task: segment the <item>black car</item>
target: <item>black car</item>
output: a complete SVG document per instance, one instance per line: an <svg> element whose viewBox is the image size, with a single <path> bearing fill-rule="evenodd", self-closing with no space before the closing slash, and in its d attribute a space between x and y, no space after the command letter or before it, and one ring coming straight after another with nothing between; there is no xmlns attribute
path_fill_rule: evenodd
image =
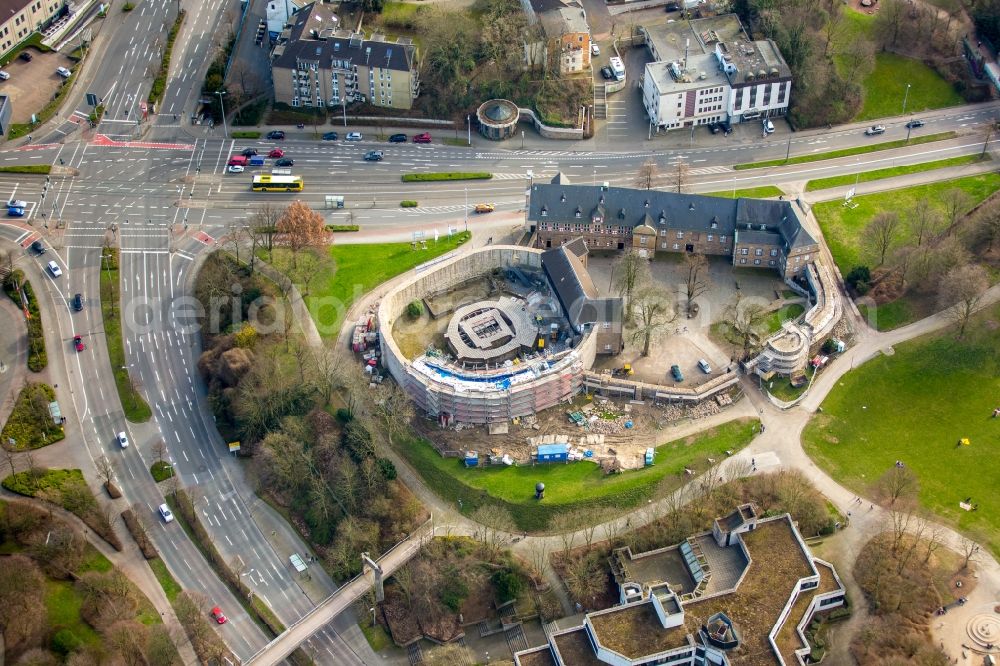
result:
<svg viewBox="0 0 1000 666"><path fill-rule="evenodd" d="M284 157L275 161L274 165L277 167L290 167L294 165L293 159Z"/></svg>
<svg viewBox="0 0 1000 666"><path fill-rule="evenodd" d="M253 148L246 148L240 153L245 157L250 158L248 157L256 156L258 153L257 149Z"/></svg>
<svg viewBox="0 0 1000 666"><path fill-rule="evenodd" d="M605 66L600 69L603 78L606 80L610 80L614 78L614 74L609 66Z"/></svg>
<svg viewBox="0 0 1000 666"><path fill-rule="evenodd" d="M383 151L374 150L367 152L364 156L364 160L369 161L382 161L383 157Z"/></svg>
<svg viewBox="0 0 1000 666"><path fill-rule="evenodd" d="M665 11L670 12L679 11L680 7L679 3L675 2L667 2L665 6Z"/></svg>
<svg viewBox="0 0 1000 666"><path fill-rule="evenodd" d="M71 301L71 305L74 311L82 311L83 307L83 301L82 294L78 293L73 296Z"/></svg>
<svg viewBox="0 0 1000 666"><path fill-rule="evenodd" d="M402 133L398 134L394 134L389 137L388 141L391 143L407 143L407 135Z"/></svg>
<svg viewBox="0 0 1000 666"><path fill-rule="evenodd" d="M335 141L339 138L337 132L327 132L322 135L322 140L327 141Z"/></svg>
<svg viewBox="0 0 1000 666"><path fill-rule="evenodd" d="M276 130L269 132L266 136L266 138L272 140L281 140L285 139L285 132L280 130Z"/></svg>
<svg viewBox="0 0 1000 666"><path fill-rule="evenodd" d="M32 54L30 52L26 51L22 51L19 55L20 59L26 62L30 62L33 58Z"/></svg>
<svg viewBox="0 0 1000 666"><path fill-rule="evenodd" d="M925 125L924 121L917 119L913 119L907 123L906 123L905 127L908 129L912 129L922 127Z"/></svg>
<svg viewBox="0 0 1000 666"><path fill-rule="evenodd" d="M708 127L712 134L716 134L720 132L722 128L720 124L718 123L711 123Z"/></svg>
<svg viewBox="0 0 1000 666"><path fill-rule="evenodd" d="M35 253L39 255L43 254L47 251L41 241L37 240L31 243L31 248Z"/></svg>

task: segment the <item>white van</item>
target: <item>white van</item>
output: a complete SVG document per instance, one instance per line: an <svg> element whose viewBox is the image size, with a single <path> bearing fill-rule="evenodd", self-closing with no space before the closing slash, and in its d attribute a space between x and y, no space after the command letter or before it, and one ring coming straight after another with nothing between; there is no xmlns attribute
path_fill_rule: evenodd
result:
<svg viewBox="0 0 1000 666"><path fill-rule="evenodd" d="M769 134L774 133L775 129L772 122L768 118L764 118L762 122L765 134Z"/></svg>
<svg viewBox="0 0 1000 666"><path fill-rule="evenodd" d="M618 56L614 56L609 59L609 64L616 80L621 81L625 80L625 69L622 61Z"/></svg>

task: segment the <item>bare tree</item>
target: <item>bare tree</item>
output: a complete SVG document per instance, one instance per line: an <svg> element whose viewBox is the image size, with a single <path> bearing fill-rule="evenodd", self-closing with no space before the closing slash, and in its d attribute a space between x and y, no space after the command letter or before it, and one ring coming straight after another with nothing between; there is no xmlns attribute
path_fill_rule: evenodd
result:
<svg viewBox="0 0 1000 666"><path fill-rule="evenodd" d="M476 509L469 517L481 526L478 531L479 538L485 549L490 560L493 561L507 544L510 536L517 528L508 510L496 504L484 504Z"/></svg>
<svg viewBox="0 0 1000 666"><path fill-rule="evenodd" d="M998 126L997 120L991 120L983 124L982 132L984 137L984 143L980 158L984 158L990 143L997 130Z"/></svg>
<svg viewBox="0 0 1000 666"><path fill-rule="evenodd" d="M730 329L733 341L742 348L741 360L746 360L760 343L766 334L768 314L764 305L757 303L744 303L742 293L738 291L733 303L727 308L725 320Z"/></svg>
<svg viewBox="0 0 1000 666"><path fill-rule="evenodd" d="M675 165L675 169L673 175L673 179L676 193L682 193L688 182L689 168L686 162L682 159L678 159Z"/></svg>
<svg viewBox="0 0 1000 666"><path fill-rule="evenodd" d="M662 334L665 329L676 319L676 311L671 302L669 295L665 289L650 283L637 293L635 299L635 309L638 315L637 322L637 327L632 336L633 344L642 343L642 355L648 357L652 340Z"/></svg>
<svg viewBox="0 0 1000 666"><path fill-rule="evenodd" d="M962 570L968 569L970 564L978 559L978 557L981 552L981 546L973 539L963 536L960 540L960 553L963 558Z"/></svg>
<svg viewBox="0 0 1000 666"><path fill-rule="evenodd" d="M534 574L539 582L543 577L545 572L549 565L550 548L544 539L535 539L528 548L528 561L532 569Z"/></svg>
<svg viewBox="0 0 1000 666"><path fill-rule="evenodd" d="M864 243L870 250L873 259L877 261L877 266L882 266L885 262L888 253L898 239L901 228L900 218L895 211L885 211L879 213L867 224L862 233Z"/></svg>
<svg viewBox="0 0 1000 666"><path fill-rule="evenodd" d="M647 159L639 168L636 175L635 183L636 187L648 190L652 190L654 181L659 174L659 169L656 161L652 159Z"/></svg>
<svg viewBox="0 0 1000 666"><path fill-rule="evenodd" d="M325 231L325 224L321 215L310 208L306 203L299 201L294 201L285 210L276 224L276 230L281 239L291 252L293 267L297 267L298 255L305 248L319 248L325 246L328 241L328 236Z"/></svg>
<svg viewBox="0 0 1000 666"><path fill-rule="evenodd" d="M942 229L943 221L939 210L932 205L928 199L922 198L909 211L907 216L909 220L909 231L917 247L923 247L932 241Z"/></svg>
<svg viewBox="0 0 1000 666"><path fill-rule="evenodd" d="M951 234L962 218L975 203L973 197L963 190L956 187L946 191L941 195L941 200L945 207L946 220L948 225L945 234Z"/></svg>
<svg viewBox="0 0 1000 666"><path fill-rule="evenodd" d="M271 260L274 244L274 239L277 232L277 224L283 213L282 209L272 204L268 203L257 208L248 218L248 232L251 243L251 250L254 254L258 248L267 250L269 262ZM251 262L251 273L254 268Z"/></svg>
<svg viewBox="0 0 1000 666"><path fill-rule="evenodd" d="M707 291L712 285L709 275L709 263L705 255L697 252L691 252L684 255L686 281L685 282L686 310L690 314L693 300Z"/></svg>
<svg viewBox="0 0 1000 666"><path fill-rule="evenodd" d="M550 520L548 526L549 531L557 533L559 535L562 545L562 551L567 557L574 546L578 526L575 520L569 512L562 512L553 516Z"/></svg>
<svg viewBox="0 0 1000 666"><path fill-rule="evenodd" d="M842 64L845 78L848 83L860 83L874 69L875 57L875 45L866 35L858 34L851 39L838 55L838 59Z"/></svg>
<svg viewBox="0 0 1000 666"><path fill-rule="evenodd" d="M107 456L103 455L95 461L95 463L98 473L106 485L111 485L115 475L114 467L110 459Z"/></svg>
<svg viewBox="0 0 1000 666"><path fill-rule="evenodd" d="M378 417L390 447L393 442L393 436L407 431L414 414L413 405L406 393L393 381L386 380L375 389L372 402L374 414Z"/></svg>
<svg viewBox="0 0 1000 666"><path fill-rule="evenodd" d="M1000 245L1000 199L995 199L985 205L977 211L975 218L975 242L980 243L985 243L985 254L991 253L995 245Z"/></svg>
<svg viewBox="0 0 1000 666"><path fill-rule="evenodd" d="M162 463L164 458L167 453L167 446L165 442L161 437L154 442L152 446L152 451L158 462Z"/></svg>
<svg viewBox="0 0 1000 666"><path fill-rule="evenodd" d="M946 311L946 315L960 326L957 337L963 337L970 320L978 308L982 298L989 286L989 276L987 271L983 266L976 264L969 264L954 268L945 275L938 288L938 306Z"/></svg>
<svg viewBox="0 0 1000 666"><path fill-rule="evenodd" d="M624 299L624 311L627 319L631 321L633 300L635 293L652 279L648 260L642 257L633 249L629 249L617 258L612 269L614 286L619 296Z"/></svg>
<svg viewBox="0 0 1000 666"><path fill-rule="evenodd" d="M898 504L914 504L919 491L919 479L915 473L901 462L897 462L897 464L882 475L875 484L875 494L887 507L894 507Z"/></svg>
<svg viewBox="0 0 1000 666"><path fill-rule="evenodd" d="M883 0L880 10L876 15L874 26L875 33L881 45L883 51L896 45L905 20L906 6L904 0Z"/></svg>

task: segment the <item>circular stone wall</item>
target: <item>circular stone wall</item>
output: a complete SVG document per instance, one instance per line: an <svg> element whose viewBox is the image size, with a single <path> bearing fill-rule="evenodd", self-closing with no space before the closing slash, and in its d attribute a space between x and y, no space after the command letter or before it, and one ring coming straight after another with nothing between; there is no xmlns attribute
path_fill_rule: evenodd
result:
<svg viewBox="0 0 1000 666"><path fill-rule="evenodd" d="M484 137L494 140L504 140L514 135L519 118L519 109L515 103L502 99L494 99L483 103L477 110L476 114L479 124L479 131Z"/></svg>

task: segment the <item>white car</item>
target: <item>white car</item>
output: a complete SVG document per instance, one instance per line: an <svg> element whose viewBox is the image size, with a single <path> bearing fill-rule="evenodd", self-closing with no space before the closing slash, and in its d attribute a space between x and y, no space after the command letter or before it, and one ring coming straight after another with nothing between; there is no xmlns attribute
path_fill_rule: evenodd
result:
<svg viewBox="0 0 1000 666"><path fill-rule="evenodd" d="M351 132L346 135L345 140L350 141L360 141L364 138L360 132Z"/></svg>
<svg viewBox="0 0 1000 666"><path fill-rule="evenodd" d="M72 76L72 72L68 69L64 67L59 67L56 69L56 73L64 78L68 78Z"/></svg>
<svg viewBox="0 0 1000 666"><path fill-rule="evenodd" d="M591 43L591 52L592 56L599 56L600 54L600 49L599 45Z"/></svg>
<svg viewBox="0 0 1000 666"><path fill-rule="evenodd" d="M239 173L243 173L245 169L242 165L229 165L227 168L228 173L234 174Z"/></svg>
<svg viewBox="0 0 1000 666"><path fill-rule="evenodd" d="M9 79L10 79L10 75L8 72L0 70L0 80L4 80L5 81Z"/></svg>
<svg viewBox="0 0 1000 666"><path fill-rule="evenodd" d="M126 448L130 445L126 434L123 430L117 434L116 440L122 449Z"/></svg>
<svg viewBox="0 0 1000 666"><path fill-rule="evenodd" d="M699 359L698 363L698 367L706 374L711 374L712 370L710 364L704 359Z"/></svg>
<svg viewBox="0 0 1000 666"><path fill-rule="evenodd" d="M9 207L28 208L29 205L27 201L12 199L7 202L7 206Z"/></svg>
<svg viewBox="0 0 1000 666"><path fill-rule="evenodd" d="M174 518L173 515L168 505L165 503L158 506L158 511L162 518L165 523L173 522Z"/></svg>
<svg viewBox="0 0 1000 666"><path fill-rule="evenodd" d="M768 119L764 119L762 125L763 123L764 132L767 134L772 134L775 130L773 123Z"/></svg>
<svg viewBox="0 0 1000 666"><path fill-rule="evenodd" d="M49 270L53 277L59 277L63 274L58 264L54 261L49 261L47 265L48 270Z"/></svg>

